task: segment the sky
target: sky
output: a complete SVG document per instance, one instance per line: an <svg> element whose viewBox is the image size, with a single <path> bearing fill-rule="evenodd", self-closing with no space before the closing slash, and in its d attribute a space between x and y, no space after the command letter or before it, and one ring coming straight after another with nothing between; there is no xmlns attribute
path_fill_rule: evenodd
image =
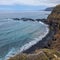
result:
<svg viewBox="0 0 60 60"><path fill-rule="evenodd" d="M48 7L52 7L58 5L56 4L60 4L60 0L0 0L0 10L11 10L15 11L13 10L18 11L22 11L26 10L24 11L31 10L29 11L34 10L32 11L37 10L42 10Z"/></svg>

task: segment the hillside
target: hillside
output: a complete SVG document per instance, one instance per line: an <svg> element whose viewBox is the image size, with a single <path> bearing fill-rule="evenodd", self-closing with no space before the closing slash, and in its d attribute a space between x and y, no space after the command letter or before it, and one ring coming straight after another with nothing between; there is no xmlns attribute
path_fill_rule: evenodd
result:
<svg viewBox="0 0 60 60"><path fill-rule="evenodd" d="M48 22L52 21L55 21L60 23L60 5L57 5L53 10L49 16L48 15L48 20L51 20Z"/></svg>
<svg viewBox="0 0 60 60"><path fill-rule="evenodd" d="M55 34L52 40L50 40L51 47L50 45L50 47L54 49L56 49L60 51L60 5L58 5L53 9L52 13L48 16L48 23L49 23L52 28L53 26L54 31L55 29Z"/></svg>
<svg viewBox="0 0 60 60"><path fill-rule="evenodd" d="M46 11L52 11L54 7L49 7L44 10Z"/></svg>
<svg viewBox="0 0 60 60"><path fill-rule="evenodd" d="M36 50L35 53L31 54L20 54L14 57L15 58L11 58L8 60L60 60L60 53L54 50L44 49L39 49L41 50Z"/></svg>

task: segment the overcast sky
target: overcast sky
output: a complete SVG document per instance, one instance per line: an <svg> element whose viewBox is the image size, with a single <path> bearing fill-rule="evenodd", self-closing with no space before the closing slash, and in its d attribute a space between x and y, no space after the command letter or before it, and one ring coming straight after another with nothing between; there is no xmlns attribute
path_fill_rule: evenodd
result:
<svg viewBox="0 0 60 60"><path fill-rule="evenodd" d="M0 0L0 10L5 10L3 9L8 10L32 10L37 9L35 10L43 9L45 7L50 7L54 6L58 4L60 4L60 0Z"/></svg>

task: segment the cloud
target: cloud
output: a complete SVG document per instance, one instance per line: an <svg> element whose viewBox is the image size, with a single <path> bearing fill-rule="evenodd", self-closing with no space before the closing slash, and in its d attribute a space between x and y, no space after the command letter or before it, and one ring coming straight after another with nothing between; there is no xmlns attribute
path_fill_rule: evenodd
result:
<svg viewBox="0 0 60 60"><path fill-rule="evenodd" d="M60 0L0 0L0 5L27 5L38 6L42 5L47 6L54 6L58 4L60 4Z"/></svg>

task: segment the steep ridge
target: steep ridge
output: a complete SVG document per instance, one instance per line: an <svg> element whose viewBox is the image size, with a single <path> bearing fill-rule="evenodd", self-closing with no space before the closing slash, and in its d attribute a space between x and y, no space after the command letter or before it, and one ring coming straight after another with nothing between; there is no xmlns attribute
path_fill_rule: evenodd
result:
<svg viewBox="0 0 60 60"><path fill-rule="evenodd" d="M54 29L55 33L54 38L53 36L52 40L49 41L50 46L51 44L50 48L56 49L60 51L60 5L58 5L53 9L52 13L48 16L48 22L51 28Z"/></svg>

